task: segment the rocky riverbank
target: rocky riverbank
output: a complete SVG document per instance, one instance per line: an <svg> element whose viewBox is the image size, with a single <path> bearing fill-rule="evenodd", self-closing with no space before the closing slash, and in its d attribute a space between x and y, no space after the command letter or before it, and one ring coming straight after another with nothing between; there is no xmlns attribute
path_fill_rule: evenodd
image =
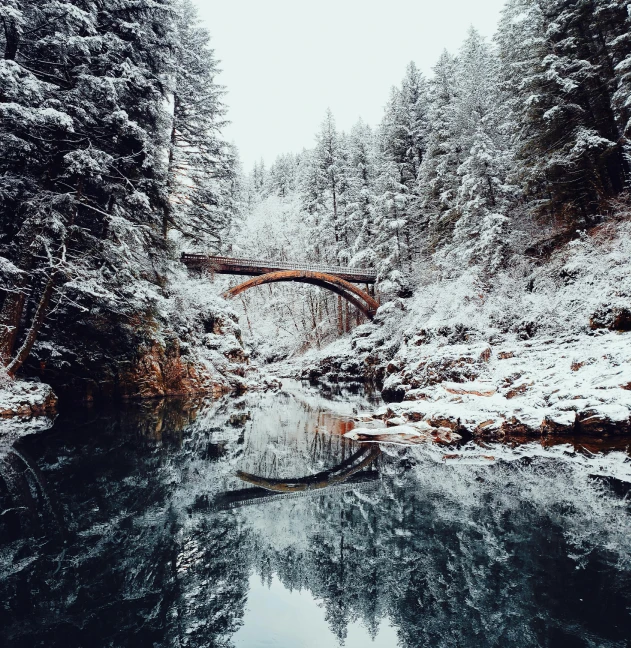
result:
<svg viewBox="0 0 631 648"><path fill-rule="evenodd" d="M298 375L303 379L322 381L375 381L390 404L372 415L390 427L417 425L487 438L528 437L583 434L592 436L631 435L631 227L626 220L595 227L589 234L577 233L576 239L542 259L486 277L473 268L457 275L435 267L427 272L421 287L411 299L395 298L381 307L373 323L363 325L336 343L283 366L279 374Z"/></svg>
<svg viewBox="0 0 631 648"><path fill-rule="evenodd" d="M21 424L33 417L49 417L55 413L58 398L65 402L91 402L101 400L207 396L218 397L226 393L278 387L278 383L250 362L248 353L244 348L237 316L226 301L217 296L207 280L188 276L182 269L175 269L168 288L163 294L153 293L155 307L147 311L135 311L122 317L115 312L96 307L85 309L77 319L58 312L54 316L58 321L43 331L20 375L21 380L10 379L6 374L0 377L0 418L16 417Z"/></svg>

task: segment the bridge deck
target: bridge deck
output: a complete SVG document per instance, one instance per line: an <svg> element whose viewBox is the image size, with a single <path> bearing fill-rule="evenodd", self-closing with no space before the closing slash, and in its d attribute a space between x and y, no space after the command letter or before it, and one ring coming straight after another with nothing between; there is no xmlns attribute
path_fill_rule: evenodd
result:
<svg viewBox="0 0 631 648"><path fill-rule="evenodd" d="M378 275L374 270L359 268L341 267L295 262L285 262L215 256L199 254L183 253L181 259L187 267L200 270L211 270L216 273L221 274L256 276L267 274L283 270L303 270L330 274L353 283L374 284Z"/></svg>

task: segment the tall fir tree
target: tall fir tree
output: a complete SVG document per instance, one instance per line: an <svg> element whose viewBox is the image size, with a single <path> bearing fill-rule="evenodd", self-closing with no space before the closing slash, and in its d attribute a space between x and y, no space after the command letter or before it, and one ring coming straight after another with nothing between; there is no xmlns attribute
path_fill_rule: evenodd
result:
<svg viewBox="0 0 631 648"><path fill-rule="evenodd" d="M429 93L430 100L429 117L431 128L428 140L427 151L419 172L419 182L420 206L429 220L428 247L434 249L449 238L456 220L455 199L458 187L458 169L462 161L462 153L455 123L455 116L457 92L456 59L445 50L441 54L434 68L434 75L430 82Z"/></svg>
<svg viewBox="0 0 631 648"><path fill-rule="evenodd" d="M620 47L615 56L622 62L627 55L628 43L625 32L626 18L623 12L616 13L619 20L607 21L603 9L612 3L601 0L559 0L543 5L535 1L511 0L505 10L498 38L504 60L509 63L504 69L515 95L513 103L517 127L517 153L526 192L534 199L539 213L562 224L589 223L609 199L622 191L629 174L623 135L624 115L617 117L612 101L619 87L620 79L611 55L614 42ZM612 38L608 41L607 24Z"/></svg>
<svg viewBox="0 0 631 648"><path fill-rule="evenodd" d="M405 264L409 268L420 246L418 240L423 228L422 212L419 208L418 179L419 171L427 150L430 127L429 120L429 102L426 80L413 62L408 65L401 87L393 89L380 130L384 178L381 184L385 187L387 194L393 193L392 200L385 198L383 202L387 207L381 218L394 218L397 223L390 226L398 233L397 245L400 266ZM391 176L393 166L397 168L398 176L397 181Z"/></svg>
<svg viewBox="0 0 631 648"><path fill-rule="evenodd" d="M148 250L160 247L158 233L164 207L164 113L160 108L165 99L164 80L171 68L170 50L173 44L173 14L169 0L144 0L131 4L113 0L106 2L22 2L16 1L3 14L5 59L1 62L0 117L2 157L0 164L0 221L2 225L1 252L23 271L14 287L10 287L0 315L0 352L12 374L28 355L53 292L75 304L95 302L98 292L131 296L128 292L137 272L154 272ZM13 360L9 361L17 342L26 292L41 295L33 322Z"/></svg>
<svg viewBox="0 0 631 648"><path fill-rule="evenodd" d="M507 234L508 213L515 191L507 182L512 162L512 152L503 127L504 112L503 99L498 81L498 60L493 49L475 29L471 29L460 51L457 69L457 90L454 102L454 130L457 134L462 162L457 169L459 184L454 203L456 219L453 237L453 249L457 249L460 257L468 263L480 263L494 270L501 263Z"/></svg>
<svg viewBox="0 0 631 648"><path fill-rule="evenodd" d="M170 130L167 207L164 212L163 233L165 237L170 226L182 233L188 243L213 250L220 249L223 235L228 229L235 214L234 192L236 168L234 153L220 135L225 122L226 109L222 99L225 90L217 83L218 63L211 47L208 31L200 26L196 9L190 0L180 0L176 3L175 38L171 96L173 114Z"/></svg>
<svg viewBox="0 0 631 648"><path fill-rule="evenodd" d="M374 266L376 262L375 242L376 228L374 220L374 197L376 174L374 133L361 119L352 129L348 138L349 200L349 212L348 217L349 229L353 235L352 248L352 263L359 266L368 267Z"/></svg>

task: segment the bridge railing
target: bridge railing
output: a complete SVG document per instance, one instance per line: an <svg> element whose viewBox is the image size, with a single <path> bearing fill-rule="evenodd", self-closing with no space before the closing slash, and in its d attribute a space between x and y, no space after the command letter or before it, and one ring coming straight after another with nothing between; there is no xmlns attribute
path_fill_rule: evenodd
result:
<svg viewBox="0 0 631 648"><path fill-rule="evenodd" d="M231 266L268 267L291 270L306 270L334 274L340 274L362 276L377 277L377 272L371 269L329 266L327 265L296 262L271 261L267 260L206 255L199 254L183 253L181 258L183 263L213 264Z"/></svg>

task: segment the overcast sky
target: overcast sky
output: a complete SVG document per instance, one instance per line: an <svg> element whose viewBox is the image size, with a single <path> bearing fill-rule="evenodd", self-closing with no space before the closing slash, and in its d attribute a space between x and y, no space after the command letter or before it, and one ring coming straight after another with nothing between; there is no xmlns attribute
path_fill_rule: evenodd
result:
<svg viewBox="0 0 631 648"><path fill-rule="evenodd" d="M212 37L212 43L223 70L218 80L227 87L230 125L224 132L239 148L246 172L256 160L263 158L268 166L281 153L299 151L313 146L315 134L328 106L333 110L339 129L348 130L360 117L373 126L379 122L391 87L401 81L407 64L412 60L428 75L443 48L456 52L471 24L488 37L494 33L504 0L226 0L194 0Z"/></svg>

